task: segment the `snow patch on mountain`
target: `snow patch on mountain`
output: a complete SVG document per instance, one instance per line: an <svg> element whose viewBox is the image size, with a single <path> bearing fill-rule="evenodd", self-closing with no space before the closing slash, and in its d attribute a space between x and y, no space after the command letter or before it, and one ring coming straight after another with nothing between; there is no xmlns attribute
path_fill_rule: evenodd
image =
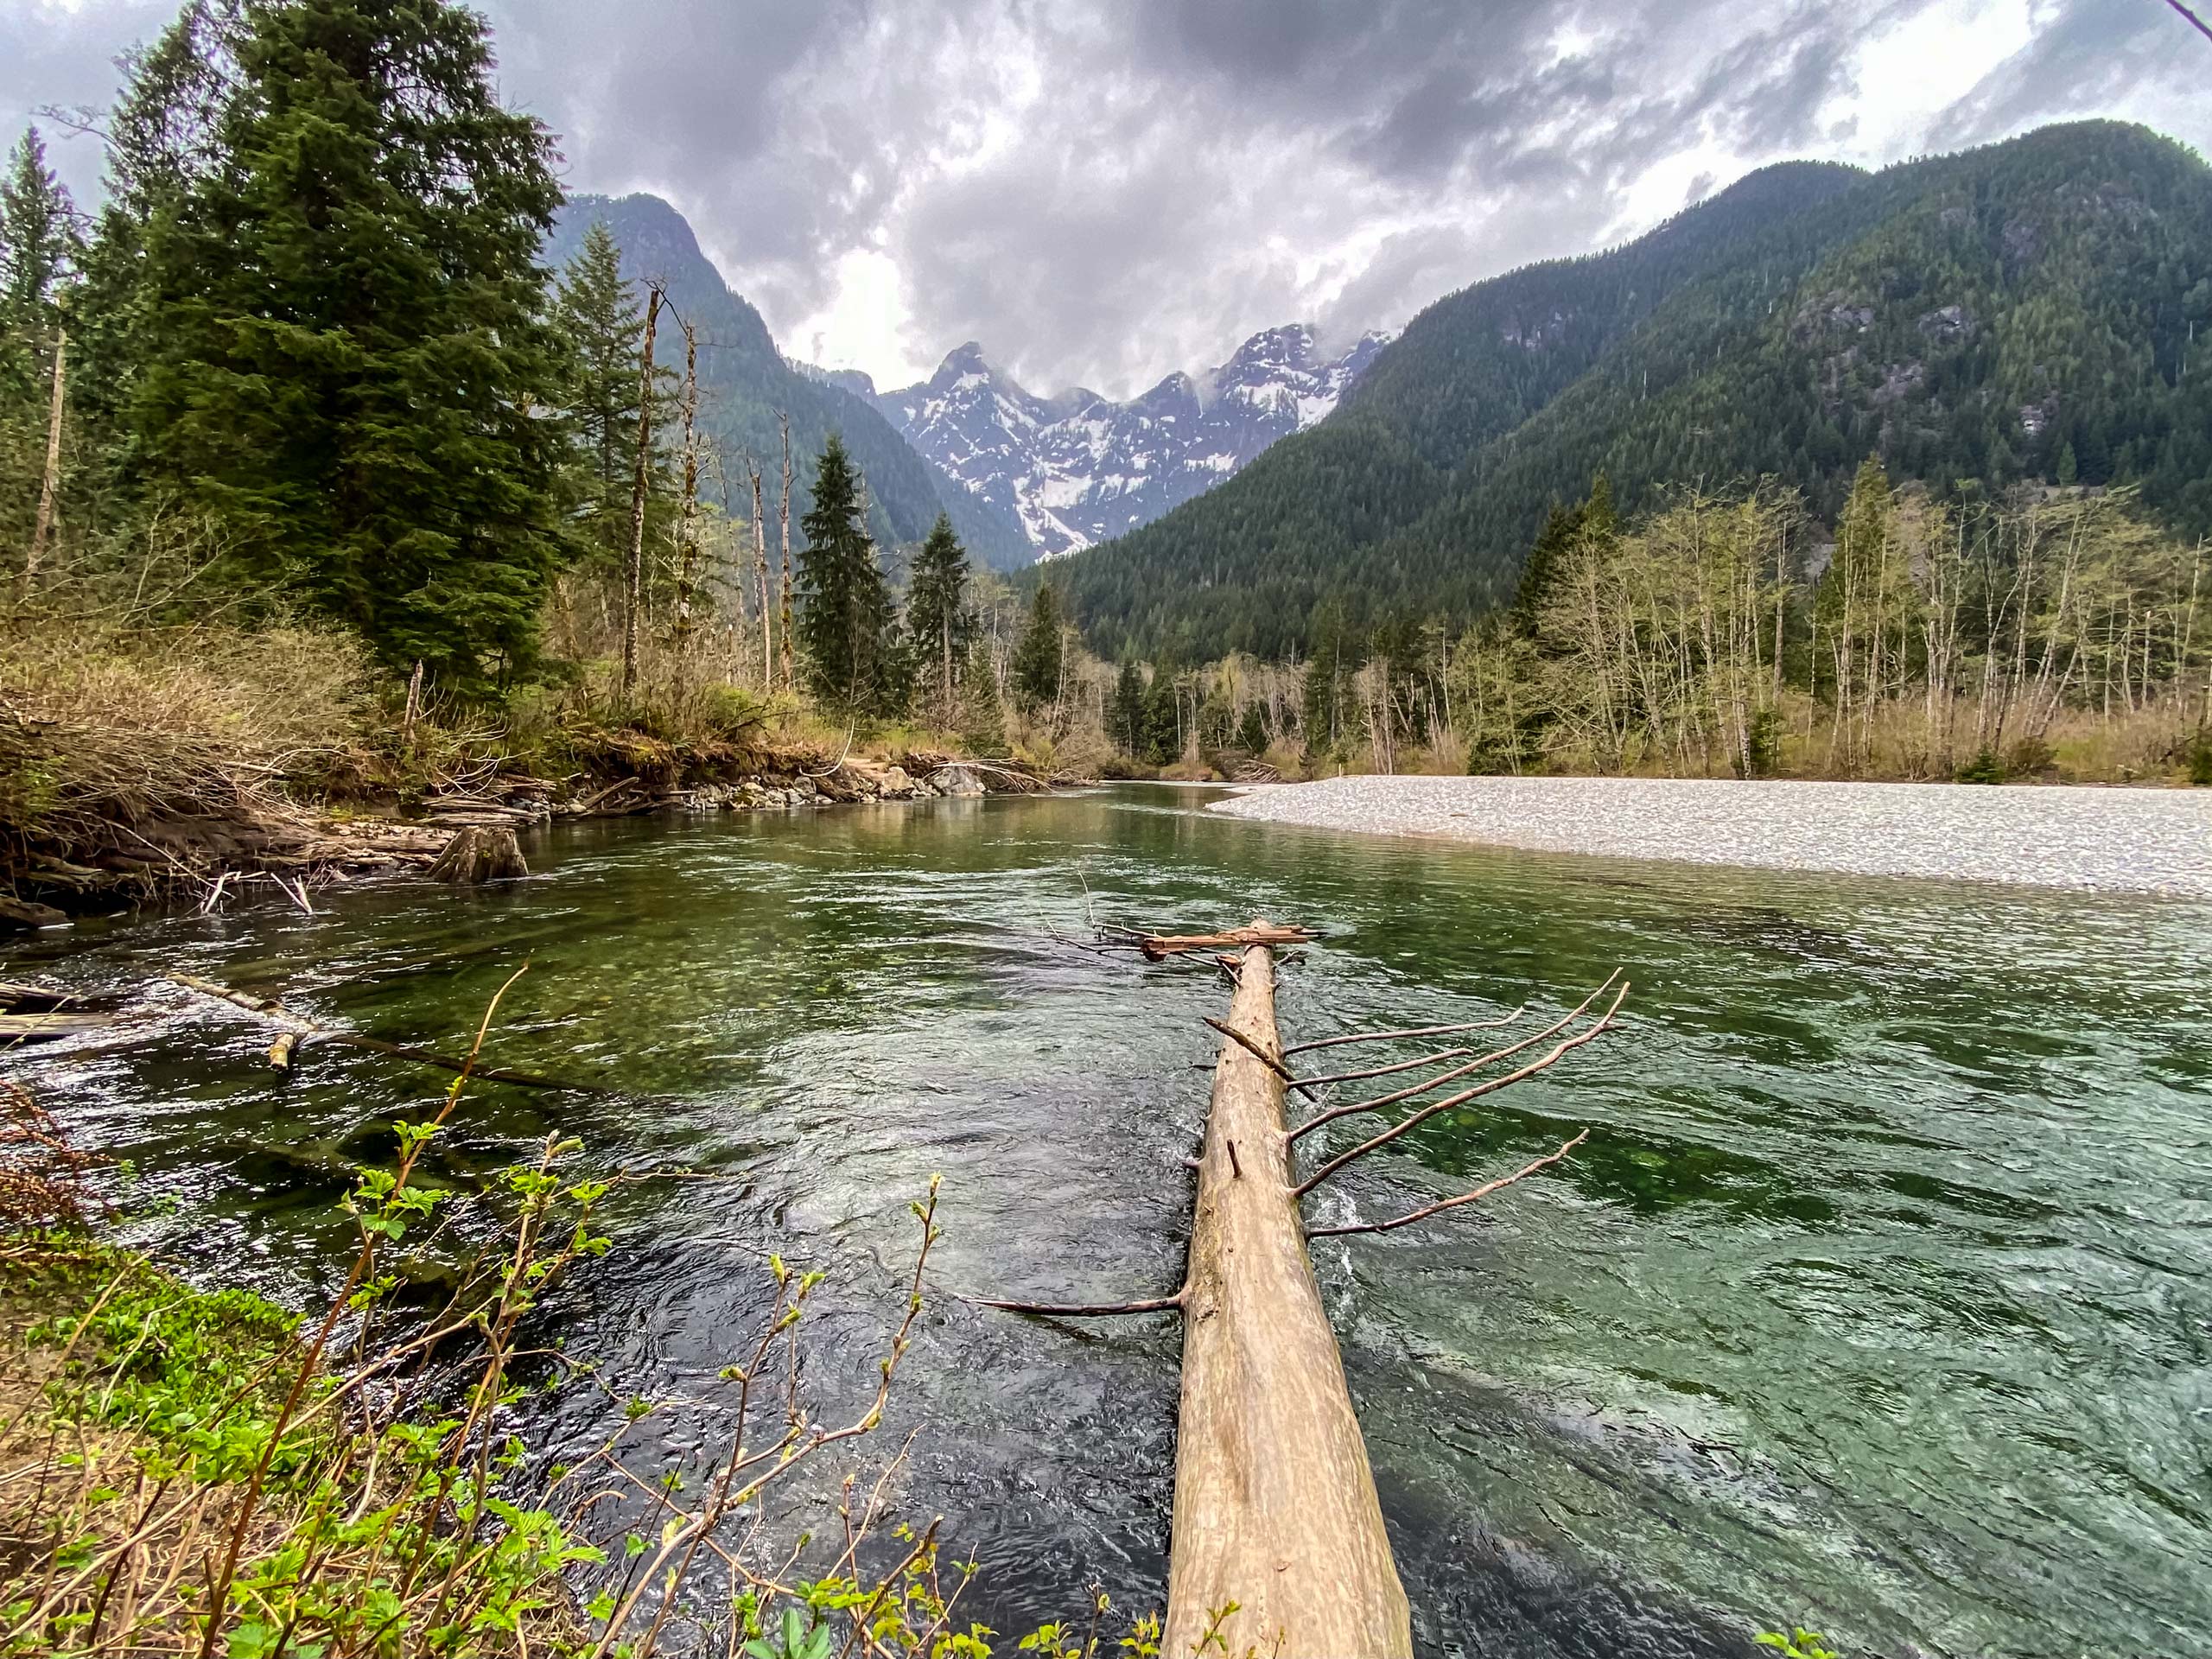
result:
<svg viewBox="0 0 2212 1659"><path fill-rule="evenodd" d="M1340 356L1324 357L1309 327L1295 323L1255 334L1224 364L1201 378L1174 372L1140 396L1120 404L1079 386L1051 398L1036 397L990 363L975 341L950 353L929 380L898 391L867 394L924 457L969 492L1014 514L1041 559L1092 545L1146 524L1233 474L1277 440L1326 416L1390 336L1369 333Z"/></svg>

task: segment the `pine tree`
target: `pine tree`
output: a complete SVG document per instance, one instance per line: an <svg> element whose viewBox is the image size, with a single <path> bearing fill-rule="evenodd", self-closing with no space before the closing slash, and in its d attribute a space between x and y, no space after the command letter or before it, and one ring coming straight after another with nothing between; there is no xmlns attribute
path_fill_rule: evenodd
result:
<svg viewBox="0 0 2212 1659"><path fill-rule="evenodd" d="M84 291L71 347L80 365L72 398L92 459L111 481L130 474L134 459L126 420L141 370L152 352L148 328L150 294L144 255L147 230L158 214L172 210L191 184L211 175L217 162L216 138L225 104L238 86L237 48L245 33L239 0L193 0L155 41L124 55L124 86L107 124L106 198L84 262Z"/></svg>
<svg viewBox="0 0 2212 1659"><path fill-rule="evenodd" d="M563 375L537 255L561 197L543 126L498 104L485 22L444 0L296 0L247 9L209 160L146 229L148 361L130 413L143 461L225 524L251 575L266 589L290 588L358 631L390 664L424 661L448 689L477 696L534 654L540 598L561 543L556 484L567 443L558 410Z"/></svg>
<svg viewBox="0 0 2212 1659"><path fill-rule="evenodd" d="M69 194L46 164L44 142L35 125L27 128L10 156L5 178L0 178L0 323L14 339L43 351L59 323L59 292L79 251Z"/></svg>
<svg viewBox="0 0 2212 1659"><path fill-rule="evenodd" d="M1015 700L1025 714L1032 715L1056 702L1060 696L1064 664L1063 623L1058 593L1050 584L1040 584L1033 600L1030 615L1017 645L1011 664L1011 681Z"/></svg>
<svg viewBox="0 0 2212 1659"><path fill-rule="evenodd" d="M1133 658L1122 663L1109 707L1109 736L1117 747L1134 758L1141 758L1147 750L1147 690L1141 665Z"/></svg>
<svg viewBox="0 0 2212 1659"><path fill-rule="evenodd" d="M906 608L906 630L917 657L917 668L944 718L956 708L956 669L964 662L978 626L976 613L967 602L968 557L946 515L940 515L916 556L909 583Z"/></svg>
<svg viewBox="0 0 2212 1659"><path fill-rule="evenodd" d="M1533 543L1521 573L1514 604L1514 619L1525 634L1534 637L1542 606L1566 555L1581 532L1589 512L1588 503L1573 506L1552 505L1539 534Z"/></svg>
<svg viewBox="0 0 2212 1659"><path fill-rule="evenodd" d="M577 460L576 505L587 556L612 568L620 563L629 543L644 321L633 285L621 275L620 250L603 220L592 223L582 247L563 274L555 301L555 324L564 338L570 378L564 398L575 429Z"/></svg>
<svg viewBox="0 0 2212 1659"><path fill-rule="evenodd" d="M23 550L23 563L15 575L19 594L30 592L45 556L66 482L62 449L65 378L70 365L63 295L80 254L70 198L47 165L41 136L34 126L22 135L0 179L0 545Z"/></svg>
<svg viewBox="0 0 2212 1659"><path fill-rule="evenodd" d="M893 606L867 526L860 480L838 435L832 433L819 457L811 508L800 521L804 540L798 556L797 633L809 688L823 708L859 720L896 714L904 702L904 684Z"/></svg>
<svg viewBox="0 0 2212 1659"><path fill-rule="evenodd" d="M1147 701L1146 758L1156 765L1167 765L1179 759L1184 747L1183 715L1178 672L1173 658L1162 660L1154 670Z"/></svg>

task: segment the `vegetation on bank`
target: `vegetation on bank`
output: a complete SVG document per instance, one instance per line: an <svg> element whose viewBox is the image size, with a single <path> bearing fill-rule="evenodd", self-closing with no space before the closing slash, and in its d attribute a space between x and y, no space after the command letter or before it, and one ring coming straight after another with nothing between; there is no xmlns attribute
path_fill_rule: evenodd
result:
<svg viewBox="0 0 2212 1659"><path fill-rule="evenodd" d="M1309 656L1274 664L1239 655L1205 667L1084 662L1076 676L1084 709L1122 755L1187 775L1236 775L1255 766L1290 777L1351 772L1620 772L1670 775L2212 783L2212 575L2203 548L2164 534L2127 492L2048 489L1944 503L1916 486L1895 488L1870 459L1830 534L1793 492L1769 482L1724 494L1685 489L1656 513L1623 523L1603 478L1586 501L1554 511L1527 562L1514 605L1461 630L1411 614L1363 630L1325 612Z"/></svg>

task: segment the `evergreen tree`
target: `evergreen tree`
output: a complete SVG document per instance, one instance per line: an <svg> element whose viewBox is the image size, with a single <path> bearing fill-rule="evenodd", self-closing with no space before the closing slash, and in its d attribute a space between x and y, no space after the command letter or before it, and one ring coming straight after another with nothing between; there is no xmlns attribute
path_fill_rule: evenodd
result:
<svg viewBox="0 0 2212 1659"><path fill-rule="evenodd" d="M122 60L125 85L107 124L106 197L83 262L83 299L73 321L71 351L79 365L70 397L86 452L104 481L115 483L132 473L133 452L124 414L131 405L141 368L153 350L147 334L150 296L144 257L147 228L158 214L172 210L189 184L214 168L216 135L223 108L237 83L237 46L244 33L238 0L193 0L151 45L135 48Z"/></svg>
<svg viewBox="0 0 2212 1659"><path fill-rule="evenodd" d="M1147 690L1141 669L1134 658L1123 661L1109 709L1109 738L1119 749L1135 759L1146 753L1147 725Z"/></svg>
<svg viewBox="0 0 2212 1659"><path fill-rule="evenodd" d="M1587 512L1586 505L1564 506L1554 504L1548 513L1543 527L1532 544L1519 579L1514 606L1514 618L1523 632L1534 637L1544 600L1555 580L1560 563L1582 531Z"/></svg>
<svg viewBox="0 0 2212 1659"><path fill-rule="evenodd" d="M1247 706L1236 733L1236 746L1248 753L1256 755L1262 753L1269 744L1262 710L1259 703L1255 702Z"/></svg>
<svg viewBox="0 0 2212 1659"><path fill-rule="evenodd" d="M67 191L46 164L43 140L35 126L27 128L10 155L4 178L0 178L0 322L16 340L34 343L42 351L59 322L59 291L79 252L73 208Z"/></svg>
<svg viewBox="0 0 2212 1659"><path fill-rule="evenodd" d="M625 556L630 542L644 321L634 287L621 275L620 250L603 220L593 222L580 250L562 275L555 302L555 323L564 339L570 378L564 398L575 428L578 465L577 507L584 543L590 556L617 566Z"/></svg>
<svg viewBox="0 0 2212 1659"><path fill-rule="evenodd" d="M1049 584L1039 584L1033 598L1030 615L1012 658L1010 677L1015 700L1025 714L1033 714L1058 701L1064 669L1063 619L1057 591Z"/></svg>
<svg viewBox="0 0 2212 1659"><path fill-rule="evenodd" d="M1167 765L1180 758L1184 747L1182 699L1175 663L1170 658L1162 660L1155 669L1148 696L1146 758L1156 765Z"/></svg>
<svg viewBox="0 0 2212 1659"><path fill-rule="evenodd" d="M1010 753L1006 736L1005 716L988 644L979 638L973 643L968 660L959 677L961 689L962 741L970 753L987 759L1006 758Z"/></svg>
<svg viewBox="0 0 2212 1659"><path fill-rule="evenodd" d="M892 602L867 525L860 480L839 437L832 433L819 456L811 508L802 519L804 539L798 567L799 609L796 625L808 686L824 708L858 719L894 715L904 703L904 686Z"/></svg>
<svg viewBox="0 0 2212 1659"><path fill-rule="evenodd" d="M965 660L978 628L976 613L967 601L968 554L954 533L949 517L941 514L916 556L909 583L906 622L922 683L947 714L955 707L956 671Z"/></svg>
<svg viewBox="0 0 2212 1659"><path fill-rule="evenodd" d="M558 409L563 377L537 256L561 196L542 125L498 104L485 22L445 0L296 0L247 9L208 161L145 228L147 362L130 412L142 457L226 527L252 575L265 588L289 587L355 628L390 664L423 660L448 688L475 695L533 654L540 600L560 543L556 483L567 445Z"/></svg>

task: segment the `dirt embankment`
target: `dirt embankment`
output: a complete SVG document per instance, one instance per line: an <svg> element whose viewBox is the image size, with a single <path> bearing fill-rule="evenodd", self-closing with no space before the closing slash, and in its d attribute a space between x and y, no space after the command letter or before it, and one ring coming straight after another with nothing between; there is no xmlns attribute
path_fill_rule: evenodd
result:
<svg viewBox="0 0 2212 1659"><path fill-rule="evenodd" d="M252 884L274 885L308 906L315 889L359 879L431 872L455 835L467 829L517 830L560 817L626 815L661 810L798 810L852 802L1040 791L1049 781L1014 766L912 749L880 758L768 746L673 746L634 734L611 734L582 759L587 767L559 779L540 777L495 757L409 777L351 755L253 755L215 741L142 732L125 736L0 714L0 933L149 903L195 903L212 908Z"/></svg>

